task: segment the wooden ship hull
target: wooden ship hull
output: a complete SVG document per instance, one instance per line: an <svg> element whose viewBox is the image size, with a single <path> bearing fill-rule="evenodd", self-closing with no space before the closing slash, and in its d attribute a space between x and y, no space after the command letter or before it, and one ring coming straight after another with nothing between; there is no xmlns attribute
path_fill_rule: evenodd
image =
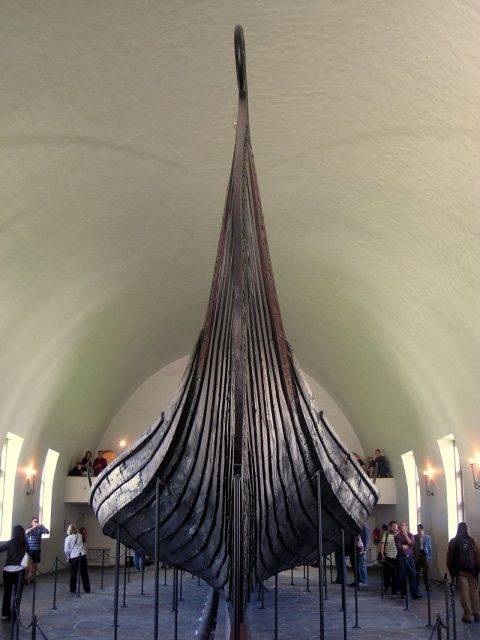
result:
<svg viewBox="0 0 480 640"><path fill-rule="evenodd" d="M239 104L235 148L206 319L178 391L169 409L128 449L110 464L92 487L90 502L105 534L120 538L122 543L154 557L158 513L159 557L164 562L190 572L231 596L232 585L239 606L253 580L260 581L276 573L319 557L319 514L324 555L338 547L342 528L347 537L357 533L378 499L377 491L319 411L285 338L273 278L250 139L243 34L238 26L235 32L235 50L239 91ZM321 514L317 508L317 478L321 489Z"/></svg>

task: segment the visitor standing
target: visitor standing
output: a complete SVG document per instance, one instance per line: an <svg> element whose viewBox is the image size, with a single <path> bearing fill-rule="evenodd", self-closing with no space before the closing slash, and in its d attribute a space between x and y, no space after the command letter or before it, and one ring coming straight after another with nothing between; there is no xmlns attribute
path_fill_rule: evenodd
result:
<svg viewBox="0 0 480 640"><path fill-rule="evenodd" d="M23 590L24 570L22 563L25 554L28 550L24 528L20 525L15 525L12 530L12 538L8 541L0 544L0 552L6 551L7 555L3 572L4 591L2 605L2 618L8 621L12 620L15 621L20 611L20 604ZM14 606L12 612L12 601Z"/></svg>
<svg viewBox="0 0 480 640"><path fill-rule="evenodd" d="M381 539L380 554L382 565L382 574L385 593L388 593L388 589L391 588L392 595L398 595L398 568L397 547L395 541L395 537L398 532L398 525L396 521L390 521L388 531L385 531Z"/></svg>
<svg viewBox="0 0 480 640"><path fill-rule="evenodd" d="M475 622L480 622L480 606L477 582L480 565L480 551L479 546L475 539L469 534L468 525L464 522L459 522L457 529L457 533L455 537L450 540L447 552L447 566L452 579L457 578L463 612L462 622L467 623L472 623L472 615Z"/></svg>
<svg viewBox="0 0 480 640"><path fill-rule="evenodd" d="M413 556L413 548L414 540L413 536L408 530L408 523L401 521L399 527L399 531L395 537L395 541L397 549L398 565L398 570L400 593L402 597L406 594L407 586L407 578L410 589L411 597L414 599L422 598L418 588L416 572Z"/></svg>
<svg viewBox="0 0 480 640"><path fill-rule="evenodd" d="M429 580L429 565L432 555L431 536L425 533L425 530L423 524L417 524L417 532L414 536L413 556L417 573L417 582L419 585L420 579L420 572L422 572L426 590L431 591Z"/></svg>
<svg viewBox="0 0 480 640"><path fill-rule="evenodd" d="M35 578L37 566L40 562L41 558L41 539L44 534L49 534L49 529L39 522L39 517L33 517L31 521L31 526L25 530L26 538L32 562L30 566L28 574L26 577L27 584Z"/></svg>
<svg viewBox="0 0 480 640"><path fill-rule="evenodd" d="M95 476L97 476L105 469L107 465L107 461L103 456L103 451L99 449L97 456L93 462L93 471Z"/></svg>
<svg viewBox="0 0 480 640"><path fill-rule="evenodd" d="M83 588L86 593L90 593L90 585L88 571L86 549L81 535L74 524L70 524L67 530L67 537L65 538L64 549L65 555L67 560L70 565L70 593L76 593L78 571L79 570Z"/></svg>

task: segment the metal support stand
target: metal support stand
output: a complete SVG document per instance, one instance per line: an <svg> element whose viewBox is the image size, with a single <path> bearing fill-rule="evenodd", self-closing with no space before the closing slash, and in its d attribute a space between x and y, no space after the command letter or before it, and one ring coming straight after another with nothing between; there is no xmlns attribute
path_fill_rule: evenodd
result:
<svg viewBox="0 0 480 640"><path fill-rule="evenodd" d="M294 580L293 569L291 569L291 581L290 583L293 587L294 583Z"/></svg>
<svg viewBox="0 0 480 640"><path fill-rule="evenodd" d="M124 568L123 589L123 599L122 608L127 608L126 601L126 593L127 573L128 553L128 549L129 548L125 547Z"/></svg>
<svg viewBox="0 0 480 640"><path fill-rule="evenodd" d="M101 581L100 590L103 590L104 588L104 578L105 558L105 549L102 549L102 558L101 577Z"/></svg>
<svg viewBox="0 0 480 640"><path fill-rule="evenodd" d="M307 563L306 568L306 592L310 592L309 579L309 566ZM304 569L305 571L305 566Z"/></svg>
<svg viewBox="0 0 480 640"><path fill-rule="evenodd" d="M274 605L274 640L278 640L278 574L275 574L275 582Z"/></svg>
<svg viewBox="0 0 480 640"><path fill-rule="evenodd" d="M343 628L344 640L348 639L347 638L347 623L346 600L346 582L345 559L345 535L343 527L341 530L341 563L343 575L343 578L341 586L342 600L342 607L341 611L343 612Z"/></svg>
<svg viewBox="0 0 480 640"><path fill-rule="evenodd" d="M354 568L353 566L354 572L354 595L355 617L355 624L351 627L355 629L357 628L361 628L358 622L358 583L359 579L358 566L358 558L357 541L354 537Z"/></svg>
<svg viewBox="0 0 480 640"><path fill-rule="evenodd" d="M179 601L183 601L184 600L183 595L183 570L180 570L180 586Z"/></svg>
<svg viewBox="0 0 480 640"><path fill-rule="evenodd" d="M156 484L155 518L155 555L154 559L155 565L155 584L154 607L154 640L158 640L159 607L159 547L160 542L159 529L160 507L160 479L157 477Z"/></svg>
<svg viewBox="0 0 480 640"><path fill-rule="evenodd" d="M323 536L322 513L321 479L320 470L315 475L316 479L317 497L317 516L318 538L318 562L319 578L318 582L319 586L319 611L320 633L320 640L324 640L324 612L323 589L322 587L323 583Z"/></svg>
<svg viewBox="0 0 480 640"><path fill-rule="evenodd" d="M175 566L173 569L172 594L172 607L171 611L173 612L175 611L176 593L176 586L178 578L178 570Z"/></svg>
<svg viewBox="0 0 480 640"><path fill-rule="evenodd" d="M240 629L242 618L242 538L241 534L242 520L242 512L241 477L239 473L234 476L234 500L233 498L234 512L233 535L234 541L233 566L233 640L240 640Z"/></svg>
<svg viewBox="0 0 480 640"><path fill-rule="evenodd" d="M114 603L114 640L117 640L118 628L118 608L119 592L120 570L120 526L117 526L116 548L115 567L115 580Z"/></svg>
<svg viewBox="0 0 480 640"><path fill-rule="evenodd" d="M174 577L173 581L174 585L174 600L173 604L174 616L174 640L177 640L178 636L178 587L179 583L178 572L178 568L174 567Z"/></svg>
<svg viewBox="0 0 480 640"><path fill-rule="evenodd" d="M328 600L327 580L327 578L326 557L324 557L323 560L323 566L324 580L323 584L324 590L324 600Z"/></svg>

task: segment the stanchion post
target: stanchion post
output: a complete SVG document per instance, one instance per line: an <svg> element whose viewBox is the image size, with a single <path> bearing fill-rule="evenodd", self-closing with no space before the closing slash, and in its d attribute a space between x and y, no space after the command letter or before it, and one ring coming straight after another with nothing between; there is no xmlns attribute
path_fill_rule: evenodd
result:
<svg viewBox="0 0 480 640"><path fill-rule="evenodd" d="M310 592L309 579L309 564L307 564L306 567L306 592ZM305 571L305 567L304 565L304 569Z"/></svg>
<svg viewBox="0 0 480 640"><path fill-rule="evenodd" d="M183 595L183 570L180 570L180 586L179 601L183 601L184 600Z"/></svg>
<svg viewBox="0 0 480 640"><path fill-rule="evenodd" d="M447 640L449 640L450 618L450 612L449 591L448 578L446 572L444 575L444 584L445 600L446 622L446 634Z"/></svg>
<svg viewBox="0 0 480 640"><path fill-rule="evenodd" d="M426 627L430 627L432 626L431 621L431 600L430 589L428 585L427 590L427 602L428 622L426 626Z"/></svg>
<svg viewBox="0 0 480 640"><path fill-rule="evenodd" d="M55 610L57 609L56 604L57 580L58 582L58 556L56 556L55 560L54 581L54 589L53 602L52 609Z"/></svg>
<svg viewBox="0 0 480 640"><path fill-rule="evenodd" d="M37 576L37 569L36 564L34 568L33 579L33 583L32 604L32 621L35 615L36 596Z"/></svg>
<svg viewBox="0 0 480 640"><path fill-rule="evenodd" d="M453 640L457 639L456 617L455 600L455 589L453 584L450 585L451 603L451 618L452 622Z"/></svg>
<svg viewBox="0 0 480 640"><path fill-rule="evenodd" d="M31 640L36 640L36 636L37 620L35 613L32 614L31 627L32 628L31 635Z"/></svg>

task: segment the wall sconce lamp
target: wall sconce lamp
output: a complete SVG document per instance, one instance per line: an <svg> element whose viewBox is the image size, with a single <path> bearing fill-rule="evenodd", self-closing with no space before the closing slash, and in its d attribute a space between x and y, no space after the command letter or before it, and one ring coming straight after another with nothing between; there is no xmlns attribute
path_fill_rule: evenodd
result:
<svg viewBox="0 0 480 640"><path fill-rule="evenodd" d="M36 471L31 465L24 470L26 474L26 479L25 488L27 497L34 494L35 486L35 479Z"/></svg>
<svg viewBox="0 0 480 640"><path fill-rule="evenodd" d="M434 474L434 470L430 468L424 471L425 482L426 494L428 496L432 496L435 494L432 490L432 482Z"/></svg>
<svg viewBox="0 0 480 640"><path fill-rule="evenodd" d="M125 439L120 439L118 443L120 448L122 449L125 448L127 443Z"/></svg>
<svg viewBox="0 0 480 640"><path fill-rule="evenodd" d="M480 466L480 462L479 457L475 458L471 458L470 457L469 462L472 472L474 488L476 489L480 489L480 483L476 480L474 466L476 464Z"/></svg>

